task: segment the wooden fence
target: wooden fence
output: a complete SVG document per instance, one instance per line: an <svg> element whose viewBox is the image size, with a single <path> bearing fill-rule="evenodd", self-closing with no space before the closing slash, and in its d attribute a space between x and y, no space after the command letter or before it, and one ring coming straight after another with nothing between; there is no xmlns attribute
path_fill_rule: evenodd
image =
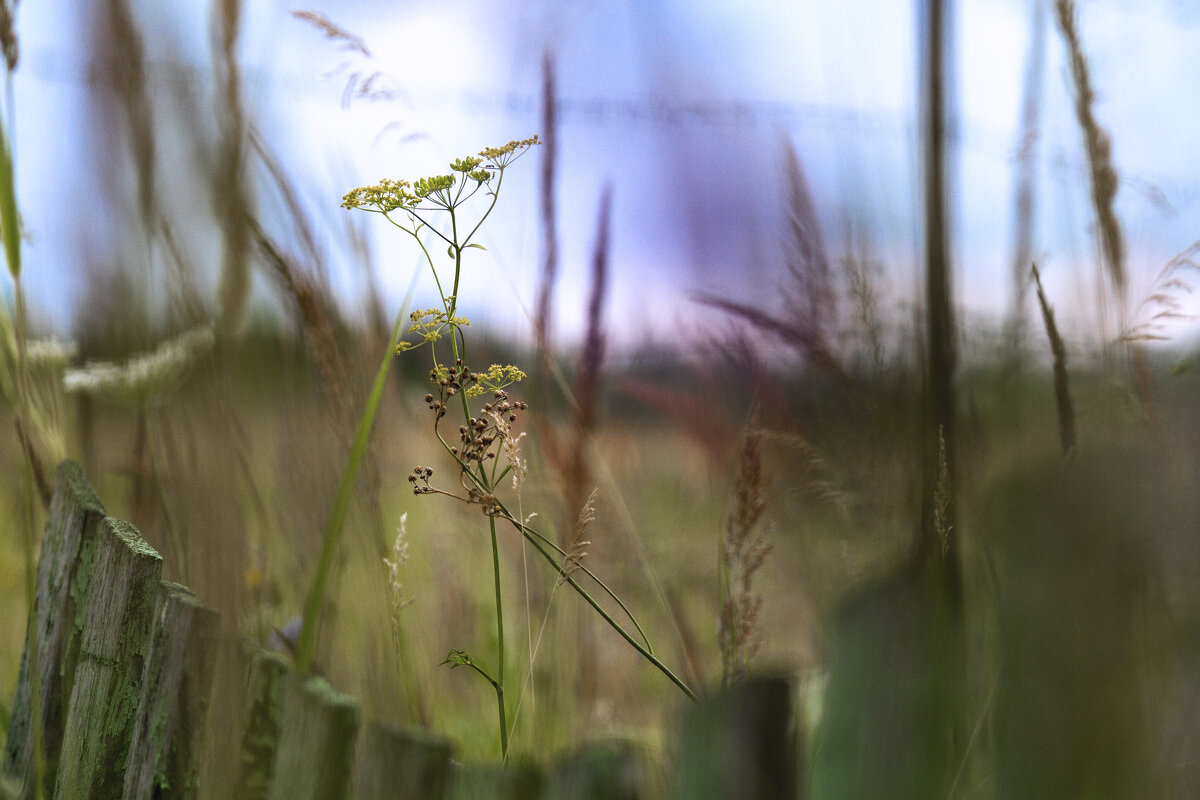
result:
<svg viewBox="0 0 1200 800"><path fill-rule="evenodd" d="M218 649L218 616L184 586L160 580L162 560L131 524L108 517L79 464L66 461L59 466L37 574L37 601L30 618L0 774L0 800L34 798L35 774L42 774L45 798L181 798L224 796L270 800L349 798L484 800L500 799L627 800L648 797L647 782L634 752L619 743L596 743L548 766L461 765L453 761L450 742L374 720L361 731L358 706L319 677L294 673L282 656L251 646L244 647L244 702L240 731L211 731L209 709ZM790 683L782 678L751 681L688 709L679 722L669 796L687 800L796 797L798 792L797 744ZM225 789L201 785L203 755L217 737L236 737L237 756Z"/></svg>

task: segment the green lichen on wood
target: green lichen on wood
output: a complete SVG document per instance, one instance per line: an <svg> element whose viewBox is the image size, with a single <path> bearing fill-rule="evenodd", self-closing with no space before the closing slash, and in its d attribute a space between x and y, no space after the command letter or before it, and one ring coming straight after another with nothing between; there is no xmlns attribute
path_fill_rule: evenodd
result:
<svg viewBox="0 0 1200 800"><path fill-rule="evenodd" d="M792 691L790 681L781 677L757 677L733 686L686 710L680 725L676 769L676 797L691 800L714 800L734 797L756 800L794 797L797 789L797 741L792 712Z"/></svg>
<svg viewBox="0 0 1200 800"><path fill-rule="evenodd" d="M511 764L505 767L495 764L465 764L456 766L453 772L450 789L447 795L448 800L479 800L483 798L494 798L498 800L523 800L542 796L542 776L535 766L527 764Z"/></svg>
<svg viewBox="0 0 1200 800"><path fill-rule="evenodd" d="M247 700L241 744L241 760L238 784L238 796L253 800L265 800L270 789L282 717L284 686L289 664L282 656L254 647L248 679Z"/></svg>
<svg viewBox="0 0 1200 800"><path fill-rule="evenodd" d="M559 762L548 777L544 795L559 800L638 800L646 796L646 778L643 769L632 746L621 742L595 742Z"/></svg>
<svg viewBox="0 0 1200 800"><path fill-rule="evenodd" d="M59 465L56 474L56 496L60 487L65 489L73 506L81 511L105 515L105 510L99 498L86 476L83 466L77 462L66 460Z"/></svg>
<svg viewBox="0 0 1200 800"><path fill-rule="evenodd" d="M367 727L357 773L357 796L360 800L440 800L445 796L450 777L452 747L449 741L428 735L420 731L404 729L394 725L375 721Z"/></svg>
<svg viewBox="0 0 1200 800"><path fill-rule="evenodd" d="M162 563L157 553L144 542L132 524L106 517L99 526L90 592L63 741L55 796L61 800L77 798L113 798L121 795L148 640L151 629Z"/></svg>
<svg viewBox="0 0 1200 800"><path fill-rule="evenodd" d="M285 685L281 730L274 767L274 776L268 797L274 800L334 800L348 796L358 724L358 707L350 698L335 691L323 678L291 673Z"/></svg>
<svg viewBox="0 0 1200 800"><path fill-rule="evenodd" d="M125 797L171 796L177 798L196 797L202 747L214 669L216 627L218 619L215 611L204 606L190 590L178 584L160 582L153 625L146 657L124 784Z"/></svg>
<svg viewBox="0 0 1200 800"><path fill-rule="evenodd" d="M161 562L161 557L153 547L143 538L138 530L133 524L126 521L113 518L107 518L114 534L134 555L158 559Z"/></svg>
<svg viewBox="0 0 1200 800"><path fill-rule="evenodd" d="M36 662L38 676L38 706L47 791L52 790L67 705L72 687L80 631L91 585L91 561L96 527L105 510L87 481L81 465L65 460L58 468L38 566L36 612L30 610L25 643L4 751L3 769L23 781L32 766L34 723L33 683L29 668ZM25 787L26 797L31 795L33 786Z"/></svg>

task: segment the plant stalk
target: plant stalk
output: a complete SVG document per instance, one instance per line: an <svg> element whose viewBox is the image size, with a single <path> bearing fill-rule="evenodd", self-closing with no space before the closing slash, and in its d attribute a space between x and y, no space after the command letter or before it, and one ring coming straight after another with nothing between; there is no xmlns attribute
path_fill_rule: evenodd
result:
<svg viewBox="0 0 1200 800"><path fill-rule="evenodd" d="M395 320L388 346L376 375L365 409L357 424L355 438L338 486L333 505L324 530L321 551L316 572L305 603L302 626L295 657L295 668L303 674L311 669L326 585L343 528L357 474L366 451L374 421L386 384L392 358L401 334L407 301L402 306Z"/></svg>
<svg viewBox="0 0 1200 800"><path fill-rule="evenodd" d="M489 517L493 562L498 646L498 663L495 683L494 683L498 707L502 761L507 759L508 747L506 712L504 694L505 655L503 613L500 568L497 531L494 517Z"/></svg>

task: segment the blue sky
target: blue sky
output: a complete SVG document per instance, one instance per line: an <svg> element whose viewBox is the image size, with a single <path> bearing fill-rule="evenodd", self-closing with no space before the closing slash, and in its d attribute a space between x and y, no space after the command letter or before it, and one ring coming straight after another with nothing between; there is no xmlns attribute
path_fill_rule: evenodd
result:
<svg viewBox="0 0 1200 800"><path fill-rule="evenodd" d="M541 53L549 47L557 60L560 103L558 208L562 263L558 327L568 334L578 329L598 198L606 182L614 187L613 288L608 315L627 342L699 323L691 292L714 292L770 305L781 278L781 152L790 144L802 159L833 255L839 254L847 220L867 235L898 311L914 294L919 256L915 143L915 13L909 4L880 0L746 2L679 0L644 2L312 2L251 4L240 51L255 122L302 184L306 204L337 230L340 194L355 184L442 172L453 157L538 131ZM1164 262L1200 237L1200 85L1200 16L1188 2L1083 0L1079 11L1097 93L1096 115L1113 136L1115 160L1124 180L1117 202L1130 247L1131 297L1144 295ZM19 7L23 57L15 81L20 192L31 240L27 250L28 291L44 319L61 325L88 296L78 253L122 221L122 211L94 207L85 100L90 89L77 21L87 0L51 0ZM1016 128L1032 18L1028 0L963 0L956 8L957 112L954 242L958 301L974 316L1000 314L1007 299ZM1037 253L1051 294L1068 318L1094 272L1083 158L1059 36L1048 18L1041 138ZM473 314L525 336L541 257L536 152L513 168L481 254L466 278L499 302ZM206 39L207 3L138 4L150 60L204 82L211 73ZM396 305L408 285L416 260L407 238L372 217L367 225L388 299ZM347 75L354 68L389 74L401 97L390 103L340 103ZM361 37L375 58L349 57L290 11L313 9ZM352 309L361 287L344 251L333 263L344 303ZM164 176L185 154L164 143ZM164 77L155 97L167 103L172 84ZM424 280L417 303L431 299L432 284Z"/></svg>

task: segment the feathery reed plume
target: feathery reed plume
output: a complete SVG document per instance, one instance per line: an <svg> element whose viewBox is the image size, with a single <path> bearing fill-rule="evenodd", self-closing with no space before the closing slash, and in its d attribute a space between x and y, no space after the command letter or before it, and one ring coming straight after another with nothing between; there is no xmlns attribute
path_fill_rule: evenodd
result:
<svg viewBox="0 0 1200 800"><path fill-rule="evenodd" d="M240 72L236 56L236 48L241 26L241 0L221 0L214 7L211 35L214 64L221 102L218 111L221 122L219 149L212 177L213 207L224 237L222 267L219 291L222 332L227 336L235 334L244 322L250 290L249 256L252 242L249 221L250 202L245 174L246 123L241 94Z"/></svg>
<svg viewBox="0 0 1200 800"><path fill-rule="evenodd" d="M869 244L862 232L855 233L850 224L845 225L846 246L845 253L841 261L848 294L853 305L853 329L864 340L874 376L882 375L885 360L883 325L879 313L878 290L876 286L876 275L882 272L881 266L872 258Z"/></svg>
<svg viewBox="0 0 1200 800"><path fill-rule="evenodd" d="M1192 294L1192 285L1183 274L1189 272L1200 273L1200 241L1197 241L1168 261L1155 279L1149 294L1140 302L1132 317L1131 324L1122 334L1122 340L1129 342L1164 341L1170 339L1166 334L1169 323L1191 320L1196 317L1185 312L1181 296Z"/></svg>
<svg viewBox="0 0 1200 800"><path fill-rule="evenodd" d="M938 434L938 465L937 482L934 489L934 528L942 544L942 557L948 554L950 543L950 535L952 527L949 517L950 499L950 491L948 465L943 429L939 425Z"/></svg>
<svg viewBox="0 0 1200 800"><path fill-rule="evenodd" d="M357 53L367 57L371 57L371 53L362 39L337 25L324 15L319 12L307 10L294 10L290 13L295 17L311 24L325 33L326 37L339 43L341 49L348 52Z"/></svg>
<svg viewBox="0 0 1200 800"><path fill-rule="evenodd" d="M563 569L556 582L556 587L560 586L577 573L583 566L583 559L589 554L585 548L591 546L591 541L584 538L588 527L596 519L596 501L598 493L598 488L594 488L580 510L574 526L571 544L564 558Z"/></svg>
<svg viewBox="0 0 1200 800"><path fill-rule="evenodd" d="M1112 162L1112 145L1110 135L1098 124L1093 108L1095 97L1091 82L1088 64L1080 38L1074 0L1055 0L1056 19L1069 55L1071 74L1074 87L1076 117L1083 134L1088 164L1092 203L1097 220L1102 250L1112 284L1121 303L1125 300L1126 280L1124 264L1124 243L1114 204L1119 185L1119 176Z"/></svg>
<svg viewBox="0 0 1200 800"><path fill-rule="evenodd" d="M407 96L394 76L381 70L368 68L360 63L364 61L370 63L375 58L362 38L339 26L326 16L317 11L292 11L292 16L310 24L325 34L326 38L338 43L338 49L348 57L329 73L333 75L348 72L342 95L341 104L343 108L348 108L354 100L381 101L406 100ZM395 121L386 126L384 130L401 125ZM410 138L424 134L409 134Z"/></svg>
<svg viewBox="0 0 1200 800"><path fill-rule="evenodd" d="M776 338L794 349L812 365L840 379L846 375L831 346L830 338L836 326L836 293L833 288L832 275L813 201L797 155L789 144L784 157L788 183L786 198L788 237L785 246L785 262L792 284L782 289L787 306L783 316L775 316L760 307L729 300L723 297L702 293L693 294L694 301L723 311Z"/></svg>
<svg viewBox="0 0 1200 800"><path fill-rule="evenodd" d="M1032 270L1036 291L1053 357L1054 385L1061 441L1064 456L1069 456L1075 447L1076 441L1074 410L1069 387L1066 346L1057 327L1053 311L1047 300L1036 264L1033 264Z"/></svg>
<svg viewBox="0 0 1200 800"><path fill-rule="evenodd" d="M850 513L852 497L843 487L835 473L834 468L816 446L800 434L767 429L757 429L759 440L782 445L797 454L798 460L792 467L799 490L806 496L832 504L844 517Z"/></svg>
<svg viewBox="0 0 1200 800"><path fill-rule="evenodd" d="M757 620L762 598L752 592L752 575L761 567L770 548L759 525L766 508L764 496L759 432L752 417L739 451L733 490L733 506L727 519L725 534L721 544L723 560L723 595L718 627L718 642L722 657L724 685L749 677L751 661L761 646L758 636Z"/></svg>
<svg viewBox="0 0 1200 800"><path fill-rule="evenodd" d="M786 178L786 206L788 236L785 245L785 263L791 282L787 288L788 300L794 307L793 313L798 326L809 329L813 338L824 351L833 351L829 343L837 328L837 294L834 288L832 272L810 188L796 151L790 143L784 143L784 170Z"/></svg>
<svg viewBox="0 0 1200 800"><path fill-rule="evenodd" d="M8 73L12 73L16 68L19 58L19 45L15 30L15 24L16 6L20 0L3 0L0 4L0 52L3 56Z"/></svg>
<svg viewBox="0 0 1200 800"><path fill-rule="evenodd" d="M1025 335L1025 307L1029 282L1025 265L1032 262L1035 231L1035 214L1037 159L1045 52L1044 0L1029 0L1032 11L1031 29L1032 33L1023 89L1020 122L1020 136L1016 154L1016 187L1014 203L1012 279L1013 283L1008 325L1011 353L1014 358L1019 358Z"/></svg>
<svg viewBox="0 0 1200 800"><path fill-rule="evenodd" d="M409 558L407 533L406 528L407 512L401 515L391 552L391 558L382 558L388 572L388 592L389 612L399 671L399 679L415 722L419 722L422 727L428 727L428 716L423 694L415 686L416 678L410 651L401 622L401 612L413 602L414 598L406 596L400 578L400 570Z"/></svg>
<svg viewBox="0 0 1200 800"><path fill-rule="evenodd" d="M827 347L827 343L815 336L807 326L780 319L759 308L705 293L696 293L691 296L697 302L725 312L776 338L796 350L807 359L809 363L836 378L844 380L847 376L839 361Z"/></svg>
<svg viewBox="0 0 1200 800"><path fill-rule="evenodd" d="M392 548L392 556L389 560L386 556L383 561L388 570L388 578L390 613L394 635L399 645L400 633L400 612L413 602L412 598L405 596L400 578L400 568L408 559L408 544L406 536L406 526L407 512L400 516L400 522Z"/></svg>
<svg viewBox="0 0 1200 800"><path fill-rule="evenodd" d="M1125 270L1125 249L1122 232L1115 209L1115 199L1119 186L1119 176L1113 164L1111 138L1094 117L1093 103L1095 99L1086 58L1079 35L1074 0L1054 0L1058 25L1069 53L1075 96L1076 115L1083 134L1089 170L1091 194L1102 252L1116 297L1118 331L1125 332L1127 315L1127 278ZM1126 354L1134 387L1143 412L1156 428L1161 420L1161 412L1155 400L1150 370L1143 347L1137 340L1123 339L1127 345Z"/></svg>

